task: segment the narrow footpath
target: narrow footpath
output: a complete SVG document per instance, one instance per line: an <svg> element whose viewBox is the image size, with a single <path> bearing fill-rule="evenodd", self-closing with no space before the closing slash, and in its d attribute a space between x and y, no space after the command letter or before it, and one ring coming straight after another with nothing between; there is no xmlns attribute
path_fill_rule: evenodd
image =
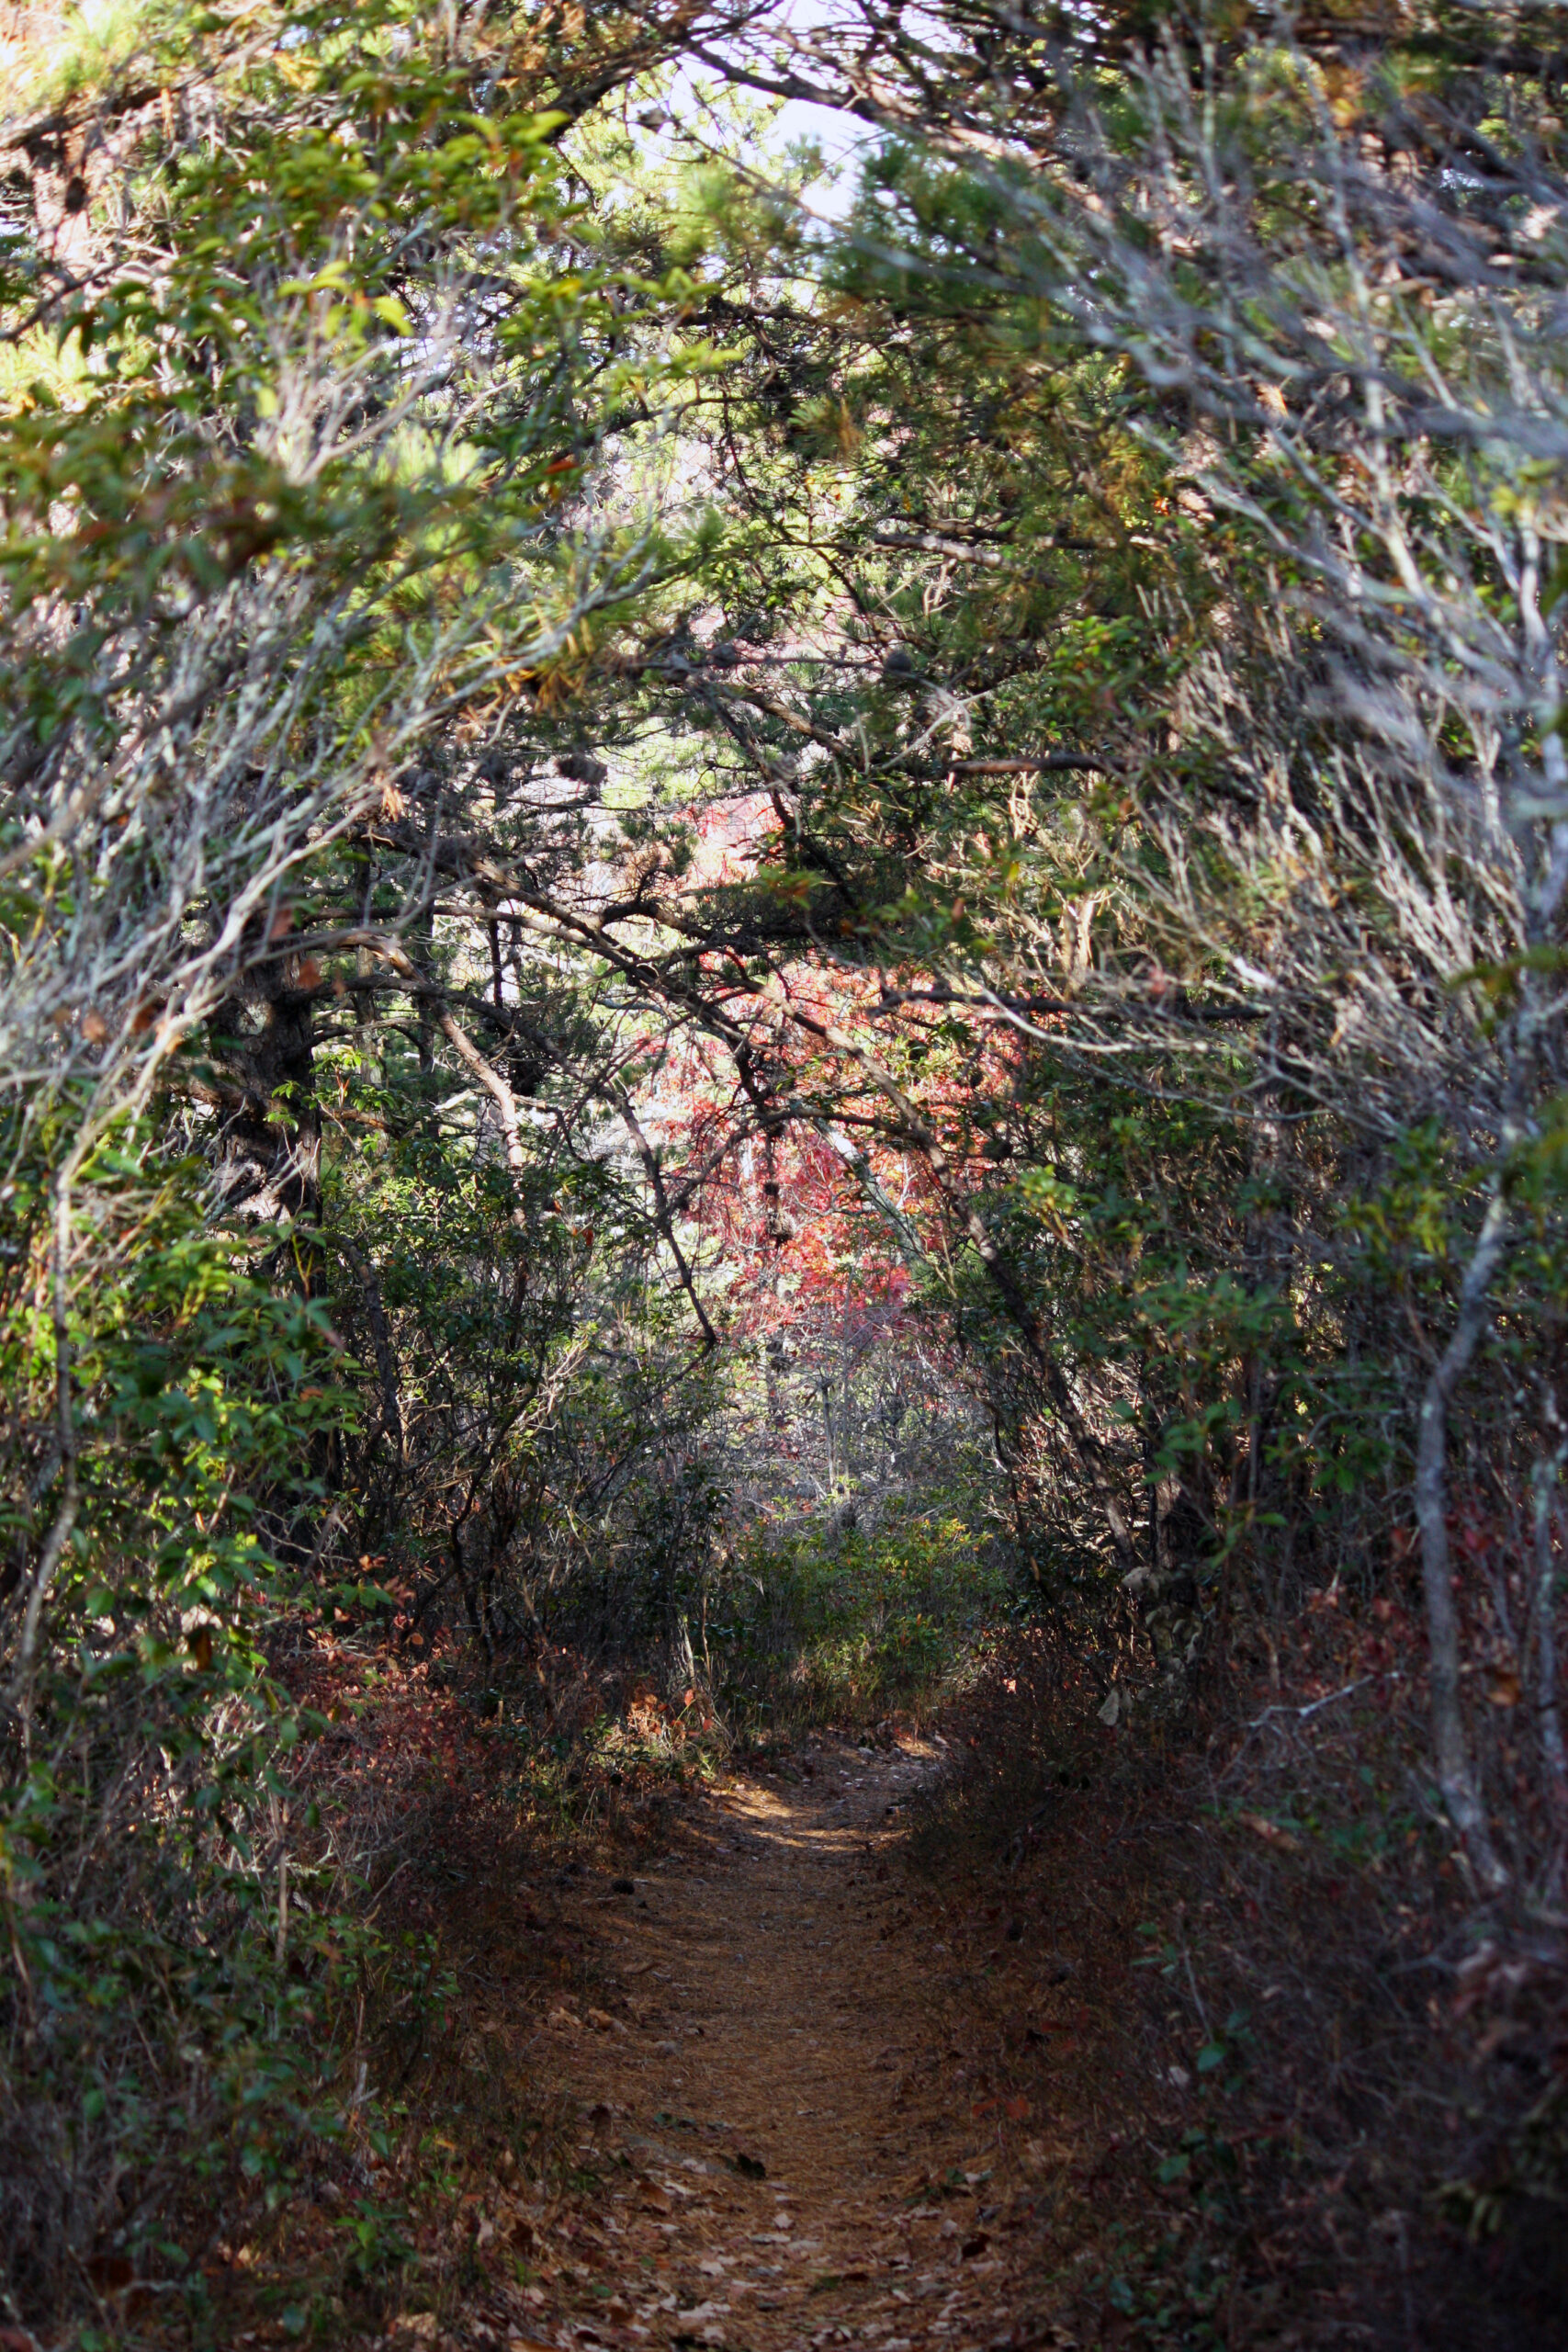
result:
<svg viewBox="0 0 1568 2352"><path fill-rule="evenodd" d="M853 2343L884 2352L1072 2345L1077 2338L1052 2324L1040 2260L1044 2185L1069 2157L1050 2129L964 2032L977 1980L1013 1985L1021 2007L993 2045L1054 2030L1034 2013L1052 1970L1015 1971L1020 1924L1000 1919L957 1955L896 1856L907 1800L939 1763L937 1751L911 1738L892 1751L821 1745L770 1774L756 1771L695 1801L679 1849L634 1879L584 1884L563 1894L561 1917L590 1955L589 1995L551 2007L528 2050L529 2071L576 2120L575 2165L601 2187L560 2209L502 2201L479 2228L524 2248L525 2285L507 2300L510 2345L700 2346L750 2352Z"/></svg>

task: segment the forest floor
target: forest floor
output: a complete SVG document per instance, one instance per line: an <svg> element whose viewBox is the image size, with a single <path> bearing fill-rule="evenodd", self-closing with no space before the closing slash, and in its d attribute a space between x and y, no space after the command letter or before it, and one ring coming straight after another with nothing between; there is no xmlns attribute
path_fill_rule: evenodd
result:
<svg viewBox="0 0 1568 2352"><path fill-rule="evenodd" d="M1313 1822L1371 1752L1365 1730L1306 1756L1296 1743L1218 1803L1235 1745L1167 1746L1079 1709L1062 1731L1049 1651L1021 1641L926 1733L797 1731L750 1750L681 1750L565 1781L519 1839L456 1761L419 1848L442 1984L373 2041L387 2126L232 2218L183 2333L172 2297L136 2340L183 2352L307 2341L349 2352L1039 2352L1143 2345L1300 2352L1541 2352L1565 2346L1560 2202L1513 2189L1508 2229L1479 2240L1434 2197L1434 2184L1505 2184L1561 2110L1557 2053L1567 2048L1552 1948L1474 1941L1448 1877L1422 1902L1423 1850L1402 1834L1357 1874ZM1495 2080L1506 2061L1523 2079L1507 2106Z"/></svg>
<svg viewBox="0 0 1568 2352"><path fill-rule="evenodd" d="M702 2346L763 2352L847 2343L907 2352L916 2348L1070 2345L1082 2339L1054 2321L1042 2271L1037 2208L1043 2178L1073 2162L1075 2148L987 2071L983 2043L994 2030L1035 2048L1088 2022L1069 1963L1004 1917L951 1927L941 1905L926 1906L897 1857L908 1801L940 1767L938 1748L910 1736L882 1750L822 1740L772 1772L742 1771L687 1806L673 1846L631 1880L579 1872L562 1896L554 1932L576 1939L582 1960L578 1997L556 2002L520 2056L561 2116L576 2116L575 2192L534 2198L501 2175L469 2211L479 2262L500 2239L524 2254L510 2282L443 2320L442 2335L519 2344ZM433 2314L412 2313L386 2340L436 2338Z"/></svg>
<svg viewBox="0 0 1568 2352"><path fill-rule="evenodd" d="M1384 1989L1461 1950L1447 1919L1398 1904L1404 1943L1386 1927L1386 1885L1247 1808L1223 1824L1197 1805L1213 1776L1114 1748L1101 1716L1046 1770L1018 1712L1021 1667L942 1715L942 1735L799 1733L727 1761L688 1754L653 1782L629 1770L579 1793L572 1830L510 1849L471 1794L426 1828L447 1979L412 2040L382 2053L394 2086L424 2062L389 2133L245 2216L204 2269L205 2309L188 2335L173 2307L136 2340L190 2352L308 2340L354 2352L1024 2352L1155 2344L1308 2352L1536 2352L1565 2345L1559 2206L1536 2200L1525 2233L1474 2245L1431 2203L1431 2178L1498 2175L1486 2066L1513 2052L1568 2047L1525 1959L1507 1961L1506 2006L1474 2007L1471 1973L1450 1999L1397 2010Z"/></svg>

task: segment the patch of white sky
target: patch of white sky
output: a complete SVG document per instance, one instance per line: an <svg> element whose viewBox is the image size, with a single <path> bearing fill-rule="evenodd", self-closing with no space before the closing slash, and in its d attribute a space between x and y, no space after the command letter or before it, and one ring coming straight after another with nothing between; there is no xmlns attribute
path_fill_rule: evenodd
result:
<svg viewBox="0 0 1568 2352"><path fill-rule="evenodd" d="M733 123L726 124L712 105L716 78L710 68L689 61L680 68L671 91L670 108L672 124L725 151L763 177L783 176L791 169L791 152L812 147L819 159L819 170L799 187L800 199L810 211L826 220L842 219L852 203L863 161L874 152L881 135L873 126L834 107L791 96L780 105L757 145L735 142ZM786 50L795 39L827 34L846 23L846 10L829 0L784 0L753 21L743 48L754 59L772 33L780 50ZM740 43L714 42L711 54L722 60L728 51L739 63Z"/></svg>
<svg viewBox="0 0 1568 2352"><path fill-rule="evenodd" d="M760 176L793 185L805 209L828 224L844 220L854 201L863 168L887 134L840 107L792 96L778 104L761 137L738 137L736 121L715 104L720 79L711 65L689 60L678 69L668 93L669 137L688 139L730 157ZM855 0L780 0L760 10L741 34L705 44L711 58L737 68L736 91L747 95L739 68L762 65L773 77L806 82L830 80L834 50L848 59L863 46L868 26ZM899 11L903 34L931 56L955 46L956 34L939 8L906 4ZM819 168L803 181L798 177L800 154L814 149Z"/></svg>

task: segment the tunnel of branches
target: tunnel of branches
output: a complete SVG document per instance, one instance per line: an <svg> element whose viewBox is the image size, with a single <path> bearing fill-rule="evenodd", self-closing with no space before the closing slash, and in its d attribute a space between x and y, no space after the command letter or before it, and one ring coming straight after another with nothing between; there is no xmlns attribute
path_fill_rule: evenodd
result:
<svg viewBox="0 0 1568 2352"><path fill-rule="evenodd" d="M1568 206L1558 12L1425 0L1308 10L712 0L62 7L7 11L0 220L0 2317L61 2344L140 2340L116 2282L184 2278L214 2213L356 2162L426 2079L403 2030L457 1951L441 1858L468 1834L525 1883L583 1839L658 1835L668 1791L838 1726L875 1741L978 1711L932 1804L1014 1873L1050 1804L1207 1805L1274 1880L1193 1882L1165 1975L1206 2024L1233 1954L1304 1903L1364 2063L1312 2147L1383 2150L1404 2184L1368 2192L1366 2265L1404 2263L1404 2335L1423 2263L1493 2264L1497 2309L1447 2341L1542 2343L1564 2183L1562 1945L1568 1786L1560 1710L1568 1270L1564 1247ZM1337 2335L1156 2331L1134 2341L1337 2344ZM1189 1852L1180 1808L1147 1818L1151 1872ZM1243 2229L1216 2190L1192 2231Z"/></svg>

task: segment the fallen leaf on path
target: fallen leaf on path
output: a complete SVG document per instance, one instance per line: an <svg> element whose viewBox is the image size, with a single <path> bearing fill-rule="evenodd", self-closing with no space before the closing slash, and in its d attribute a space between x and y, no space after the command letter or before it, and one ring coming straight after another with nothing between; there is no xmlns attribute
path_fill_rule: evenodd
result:
<svg viewBox="0 0 1568 2352"><path fill-rule="evenodd" d="M1260 1815L1244 1811L1238 1816L1242 1824L1265 1841L1282 1851L1296 1853L1303 1849L1300 1839Z"/></svg>

